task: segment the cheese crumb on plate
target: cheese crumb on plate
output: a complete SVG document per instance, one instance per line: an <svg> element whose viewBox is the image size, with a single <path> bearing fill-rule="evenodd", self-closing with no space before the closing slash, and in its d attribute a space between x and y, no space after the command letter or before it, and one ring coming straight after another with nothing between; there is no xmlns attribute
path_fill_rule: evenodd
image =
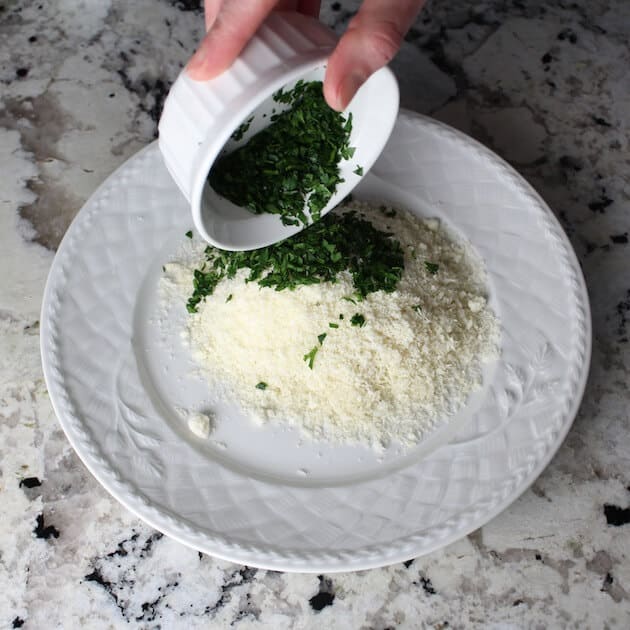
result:
<svg viewBox="0 0 630 630"><path fill-rule="evenodd" d="M206 414L198 412L191 412L187 418L187 425L193 434L202 439L206 439L209 437L212 427L212 422L210 417Z"/></svg>

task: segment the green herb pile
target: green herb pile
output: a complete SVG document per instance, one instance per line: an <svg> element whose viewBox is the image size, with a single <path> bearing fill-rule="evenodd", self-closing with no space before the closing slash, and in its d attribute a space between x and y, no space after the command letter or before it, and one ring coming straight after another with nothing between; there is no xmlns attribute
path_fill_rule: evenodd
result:
<svg viewBox="0 0 630 630"><path fill-rule="evenodd" d="M378 230L368 221L353 210L342 214L331 213L298 234L279 243L253 251L231 252L209 247L205 250L206 263L194 271L193 285L194 291L187 304L188 312L196 312L200 301L213 293L216 286L225 278L233 278L240 269L250 269L246 282L256 282L262 287L270 287L276 290L293 289L299 286L336 281L338 274L347 270L351 275L355 291L354 300L361 300L371 293L378 291L393 292L402 276L404 265L404 255L399 242L393 238L391 233ZM353 320L352 324L362 326L363 322Z"/></svg>
<svg viewBox="0 0 630 630"><path fill-rule="evenodd" d="M338 165L342 159L350 159L355 151L348 144L353 121L351 115L346 119L327 105L324 99L321 82L300 82L290 91L276 93L273 98L279 103L290 105L288 109L272 116L270 125L252 137L245 145L218 159L209 174L209 183L216 192L241 207L245 207L258 214L267 213L279 214L284 225L309 224L305 208L309 211L312 221L316 221L341 181ZM249 126L250 118L245 124Z"/></svg>

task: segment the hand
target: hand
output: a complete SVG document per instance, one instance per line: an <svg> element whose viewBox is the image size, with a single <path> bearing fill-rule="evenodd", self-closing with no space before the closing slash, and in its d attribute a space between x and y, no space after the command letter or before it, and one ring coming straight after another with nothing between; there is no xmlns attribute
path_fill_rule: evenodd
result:
<svg viewBox="0 0 630 630"><path fill-rule="evenodd" d="M324 81L324 96L331 107L340 111L346 107L356 92L372 73L388 63L398 51L405 34L426 0L364 0L358 12L350 22L347 31L343 34L329 60ZM206 35L187 67L188 74L195 80L207 80L216 77L229 67L261 24L272 10L289 10L316 17L319 13L321 0L205 0Z"/></svg>

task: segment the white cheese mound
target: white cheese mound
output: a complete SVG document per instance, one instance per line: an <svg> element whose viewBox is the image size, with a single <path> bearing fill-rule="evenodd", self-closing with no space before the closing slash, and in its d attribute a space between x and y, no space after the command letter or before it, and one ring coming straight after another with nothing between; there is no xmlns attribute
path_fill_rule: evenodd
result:
<svg viewBox="0 0 630 630"><path fill-rule="evenodd" d="M206 439L209 437L212 426L210 417L206 414L198 412L193 412L188 415L187 422L189 429L193 434L202 439Z"/></svg>
<svg viewBox="0 0 630 630"><path fill-rule="evenodd" d="M354 201L346 206L364 214L377 228L391 230L405 251L405 272L394 293L376 292L356 304L343 299L355 294L349 273L342 275L336 284L326 283L279 291L243 281L248 272L243 269L235 278L221 282L188 321L187 339L194 357L212 383L224 387L256 421L279 420L298 425L309 435L338 443L361 442L380 449L394 440L404 446L414 445L430 429L460 409L471 392L481 384L481 362L496 357L499 334L498 321L486 303L485 273L481 261L467 244L455 241L435 219L424 220L398 210L395 217L387 218L381 210ZM313 347L318 347L311 370L304 357ZM364 327L350 325L353 314L364 315ZM439 264L437 273L431 275L424 262ZM193 268L188 269L188 288ZM320 344L317 335L327 334ZM267 388L255 387L263 381Z"/></svg>

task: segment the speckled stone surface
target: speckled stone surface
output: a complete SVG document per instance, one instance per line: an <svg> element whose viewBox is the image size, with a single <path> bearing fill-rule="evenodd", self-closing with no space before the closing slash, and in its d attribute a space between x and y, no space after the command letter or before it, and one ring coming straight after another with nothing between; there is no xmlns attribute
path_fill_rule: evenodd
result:
<svg viewBox="0 0 630 630"><path fill-rule="evenodd" d="M566 442L538 481L504 513L466 538L428 556L379 570L326 576L283 574L229 564L192 551L150 529L113 500L85 470L59 428L45 390L38 350L38 314L47 271L65 229L88 196L110 172L153 139L165 93L202 34L203 22L198 0L61 0L51 3L0 0L0 461L0 627L60 628L365 628L630 628L630 243L630 70L630 5L623 0L556 2L442 0L428 3L393 64L401 83L403 105L445 121L481 140L515 166L540 192L561 220L582 263L592 302L594 345L591 374L582 407ZM341 32L358 2L324 2L323 19Z"/></svg>

